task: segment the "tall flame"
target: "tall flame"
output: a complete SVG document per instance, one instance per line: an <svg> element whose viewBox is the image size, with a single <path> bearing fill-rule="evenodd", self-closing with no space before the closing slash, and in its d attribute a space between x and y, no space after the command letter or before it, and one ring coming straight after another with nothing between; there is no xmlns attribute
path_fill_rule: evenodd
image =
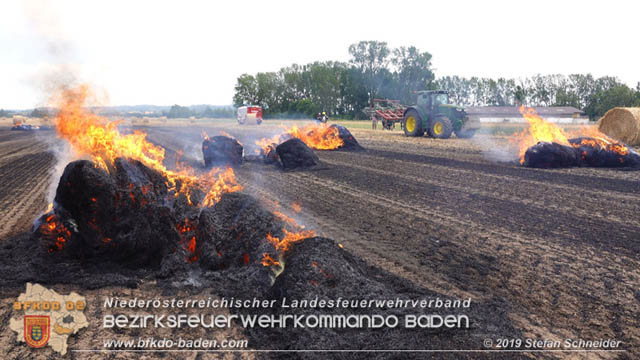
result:
<svg viewBox="0 0 640 360"><path fill-rule="evenodd" d="M54 101L59 110L58 114L55 120L55 125L58 136L68 141L76 153L80 156L86 155L98 166L108 171L112 168L116 158L123 157L137 160L149 167L167 176L169 189L176 191L176 197L179 193L186 195L190 203L192 187L196 184L208 190L202 205L209 206L217 202L224 193L242 190L242 186L238 185L233 171L230 167L224 170L214 169L204 176L196 176L194 171L189 168L183 168L176 171L168 170L163 163L165 156L165 149L146 140L147 133L135 131L131 134L122 134L117 127L118 123L109 121L104 117L91 113L84 107L90 93L88 85L81 85L76 87L63 89Z"/></svg>
<svg viewBox="0 0 640 360"><path fill-rule="evenodd" d="M519 146L518 155L521 164L524 163L524 157L528 148L535 145L539 142L553 142L564 145L569 145L569 141L563 129L552 123L546 121L536 114L535 109L522 106L519 109L522 115L528 123L528 128L511 138L510 141Z"/></svg>
<svg viewBox="0 0 640 360"><path fill-rule="evenodd" d="M284 236L281 238L274 236L269 232L266 236L266 240L274 246L280 260L274 260L268 253L264 253L263 256L262 265L267 266L283 266L282 256L292 247L290 246L295 243L311 237L316 236L316 231L312 230L305 230L305 225L300 225L292 218L283 213L280 209L279 203L264 199L265 203L270 205L272 214L294 230L290 231L283 227L282 230ZM294 209L295 213L300 211Z"/></svg>

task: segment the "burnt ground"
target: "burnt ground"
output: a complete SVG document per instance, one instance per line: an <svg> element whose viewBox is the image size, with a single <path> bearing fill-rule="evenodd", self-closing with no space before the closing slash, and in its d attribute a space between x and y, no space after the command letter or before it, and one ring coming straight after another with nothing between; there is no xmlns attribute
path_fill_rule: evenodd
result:
<svg viewBox="0 0 640 360"><path fill-rule="evenodd" d="M342 244L345 250L388 278L396 291L408 287L415 293L471 298L478 309L491 314L483 319L478 312L475 321L489 323L491 318L511 335L556 340L613 338L623 342L627 353L572 354L592 358L636 358L640 356L640 172L632 170L578 168L554 170L527 169L514 164L488 160L477 141L452 139L442 140L405 138L398 132L351 130L366 152L317 152L326 169L314 171L282 172L272 166L248 163L235 170L247 193L269 202L278 200L281 210L321 234ZM33 220L45 207L49 173L55 161L44 143L30 134L1 130L0 135L0 201L3 221L0 227L0 237L4 243L23 239ZM202 127L147 127L151 140L168 148L170 162L175 151L184 150L184 160L197 162ZM104 294L123 293L163 294L168 291L155 281L144 281L133 289L108 287L84 290L82 285L47 285L63 293L74 290L98 302ZM2 311L3 325L0 348L11 349L14 359L26 346L16 343L8 328L9 304L25 287L2 288ZM424 348L443 348L444 344L478 348L478 334L455 333L447 340L420 339ZM277 128L226 126L225 130L247 144L267 130L272 134ZM97 347L99 343L86 337L103 337L105 331L87 329L68 340L70 348ZM234 327L228 334L247 339L257 348L266 343L261 337ZM572 356L566 353L522 354L512 356L563 358ZM217 358L218 354L193 354L192 358ZM291 209L292 202L301 205L302 212L296 215ZM213 136L219 127L209 126L206 131ZM90 355L73 353L70 358L86 358ZM270 340L287 344L292 340L274 338ZM262 358L264 354L245 354L241 356ZM99 327L99 320L94 319L91 327ZM128 358L123 353L110 358Z"/></svg>

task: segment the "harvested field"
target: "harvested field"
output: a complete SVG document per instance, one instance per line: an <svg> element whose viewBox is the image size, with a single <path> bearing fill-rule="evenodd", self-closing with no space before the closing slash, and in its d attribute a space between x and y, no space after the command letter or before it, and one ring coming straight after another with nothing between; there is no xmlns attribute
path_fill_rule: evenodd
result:
<svg viewBox="0 0 640 360"><path fill-rule="evenodd" d="M620 339L627 353L590 353L590 358L640 358L640 171L615 169L575 168L556 170L527 169L515 164L490 161L478 145L491 137L482 133L476 141L454 139L406 138L398 131L388 132L349 128L365 152L317 151L324 169L315 171L283 172L271 166L248 162L236 169L238 180L246 187L244 191L266 201L277 201L285 212L298 203L302 209L297 221L342 244L345 250L393 276L407 281L416 287L458 298L472 297L472 302L504 311L515 335L555 340L574 339ZM2 244L27 239L31 223L45 209L50 170L56 161L42 139L47 134L17 133L3 127L0 131L0 210L3 220L0 231ZM204 123L188 127L148 126L149 140L168 149L167 163L172 164L180 150L183 162L201 162L202 129L212 136L223 128L246 146L259 137L276 134L279 127L270 125L252 126ZM8 325L11 302L25 287L3 287L1 316L8 321L2 322L1 348L11 350L6 358L21 359L29 354L24 344L16 344ZM62 292L77 291L92 300L115 292L167 296L159 283L145 282L134 290L109 288L91 289L76 285L46 285ZM100 307L88 312L93 322L87 330L68 340L70 348L98 348L105 331L99 327ZM437 340L423 339L425 349L471 341L469 334L458 335L458 343L441 339L446 336L440 333ZM229 336L251 340L260 336L229 328ZM570 354L554 353L544 354L524 353L529 357L563 358ZM101 355L72 353L71 358L105 358ZM204 353L191 358L218 358L217 354ZM55 353L48 349L39 358L53 358ZM264 355L245 354L242 358L260 358ZM497 136L490 141L506 142L505 137ZM113 358L130 358L123 353Z"/></svg>

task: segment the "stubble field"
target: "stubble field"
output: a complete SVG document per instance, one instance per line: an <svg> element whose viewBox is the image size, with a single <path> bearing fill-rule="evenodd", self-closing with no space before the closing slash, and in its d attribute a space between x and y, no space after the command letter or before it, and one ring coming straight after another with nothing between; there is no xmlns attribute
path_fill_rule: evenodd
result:
<svg viewBox="0 0 640 360"><path fill-rule="evenodd" d="M640 171L577 168L557 170L526 169L514 163L495 161L482 150L492 143L506 144L506 136L481 133L476 140L415 138L406 138L399 132L370 131L361 125L351 128L353 134L367 150L363 152L317 151L325 169L313 171L283 172L271 166L247 162L235 172L246 192L266 201L277 202L287 211L293 202L302 206L298 221L339 242L349 251L375 266L424 287L446 295L482 301L499 299L513 325L526 336L552 340L577 339L594 340L611 338L622 341L627 353L590 353L593 358L640 357ZM30 230L31 222L46 208L48 191L55 159L44 139L55 137L52 132L31 133L11 131L4 127L0 132L0 238L2 242L12 241ZM176 126L170 124L138 127L148 133L151 141L167 148L169 163L181 152L183 161L197 162L202 130L212 135L223 129L247 145L262 136L278 133L278 125L271 123L253 127L211 122ZM24 288L2 289L2 347L21 351L25 344L16 344L8 325L11 302ZM64 285L61 291L75 290L95 299L116 289L84 290ZM147 284L143 288L153 293L153 284ZM567 354L547 354L553 357Z"/></svg>

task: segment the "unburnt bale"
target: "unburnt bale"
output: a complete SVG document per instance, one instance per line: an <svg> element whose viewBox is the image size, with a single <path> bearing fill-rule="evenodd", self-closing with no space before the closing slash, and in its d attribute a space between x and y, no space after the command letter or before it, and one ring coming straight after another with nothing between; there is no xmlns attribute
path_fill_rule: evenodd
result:
<svg viewBox="0 0 640 360"><path fill-rule="evenodd" d="M604 133L611 137L630 145L640 145L640 107L629 108L621 107L617 107L608 111L597 123L599 131Z"/></svg>
<svg viewBox="0 0 640 360"><path fill-rule="evenodd" d="M203 141L202 148L204 161L206 167L232 165L240 165L243 161L243 147L236 139L225 136L213 136L215 137L208 138Z"/></svg>
<svg viewBox="0 0 640 360"><path fill-rule="evenodd" d="M320 165L320 160L313 150L306 145L303 141L297 138L292 138L282 143L276 147L276 151L284 169L288 170L308 168L314 167Z"/></svg>
<svg viewBox="0 0 640 360"><path fill-rule="evenodd" d="M341 125L333 124L329 127L338 129L339 138L343 140L343 145L339 147L339 149L352 150L356 151L361 150L365 150L357 141L347 128Z"/></svg>

